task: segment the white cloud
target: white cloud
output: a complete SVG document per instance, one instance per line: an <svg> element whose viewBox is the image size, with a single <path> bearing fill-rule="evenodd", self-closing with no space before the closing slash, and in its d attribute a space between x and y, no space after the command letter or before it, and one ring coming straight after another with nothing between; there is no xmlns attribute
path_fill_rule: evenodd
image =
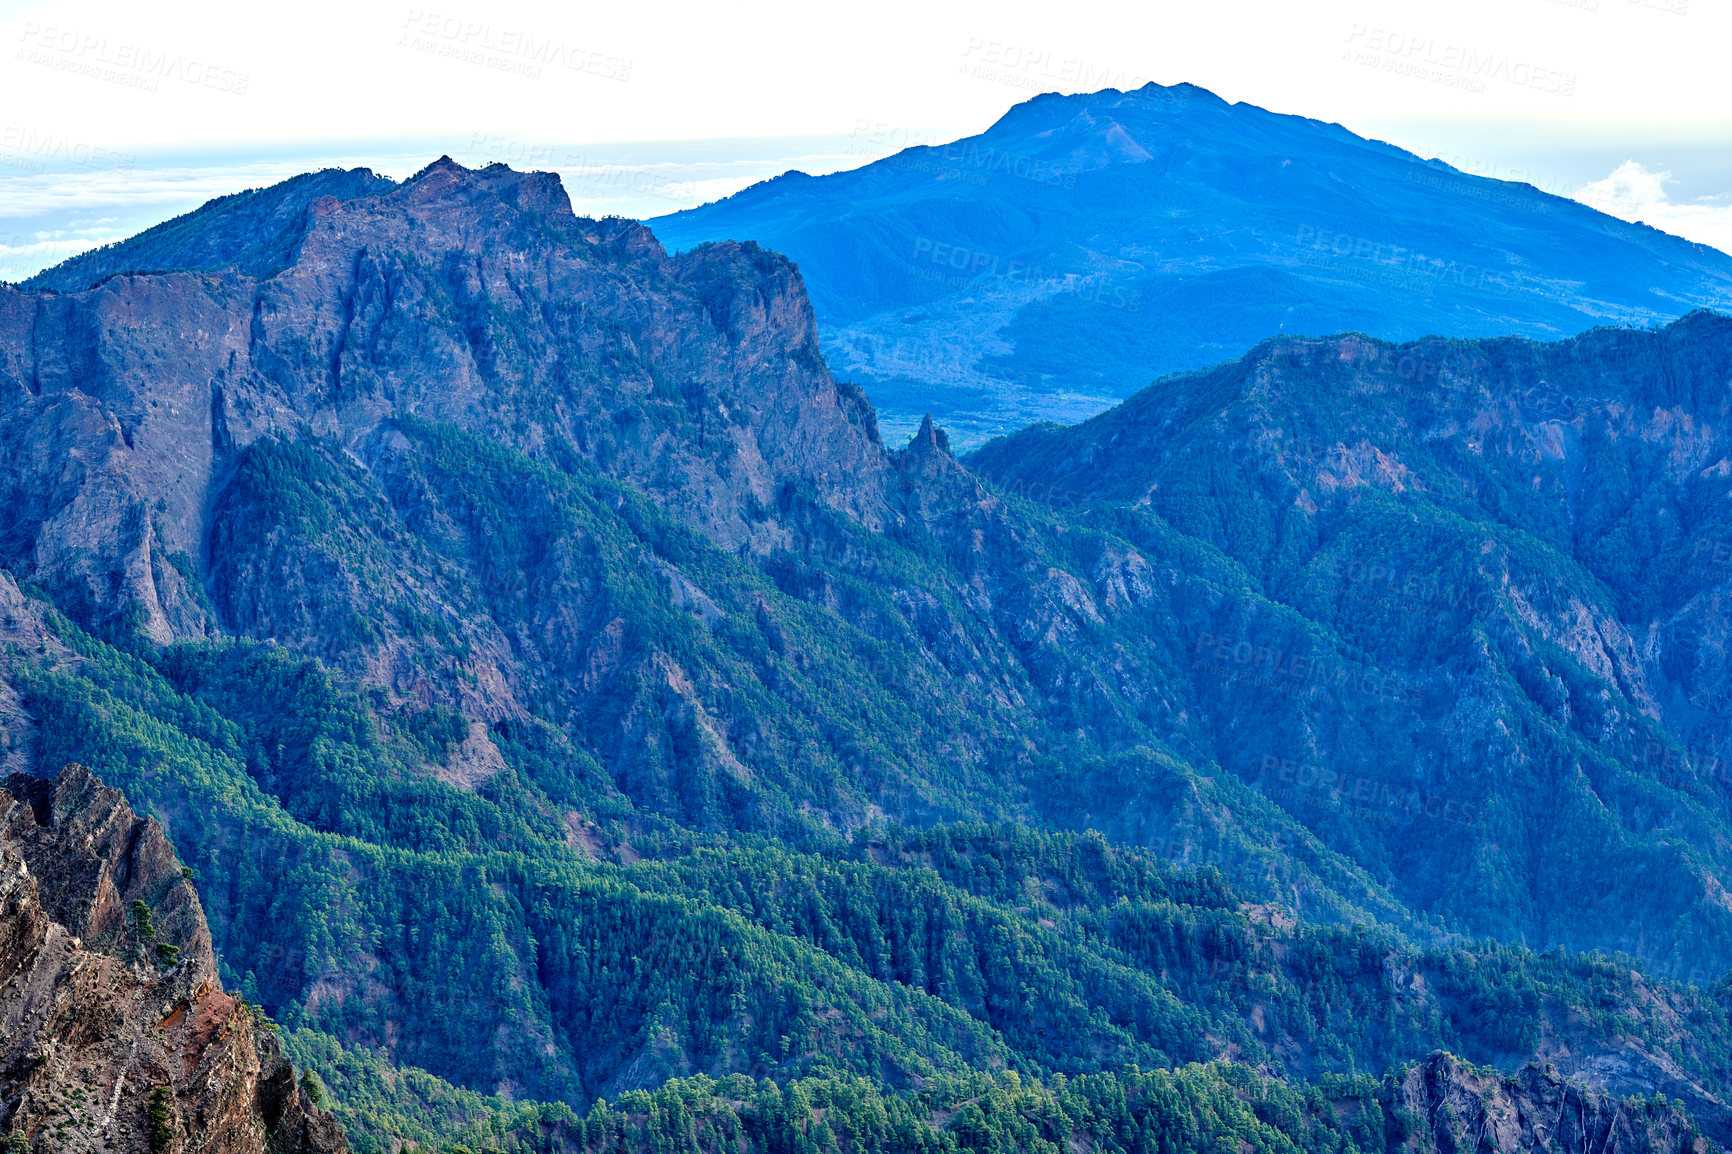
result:
<svg viewBox="0 0 1732 1154"><path fill-rule="evenodd" d="M41 269L61 262L85 250L121 237L99 237L87 240L64 238L44 238L22 235L0 236L0 279L21 279Z"/></svg>
<svg viewBox="0 0 1732 1154"><path fill-rule="evenodd" d="M1732 253L1732 196L1707 197L1684 203L1670 201L1665 186L1674 179L1669 171L1650 169L1635 160L1622 162L1607 178L1586 184L1576 192L1575 199L1600 211L1627 221L1640 221L1667 232Z"/></svg>

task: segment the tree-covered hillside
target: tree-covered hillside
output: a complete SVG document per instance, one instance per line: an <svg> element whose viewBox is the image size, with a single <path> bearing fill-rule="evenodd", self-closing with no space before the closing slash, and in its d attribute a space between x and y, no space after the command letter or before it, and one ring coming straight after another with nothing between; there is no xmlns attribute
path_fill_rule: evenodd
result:
<svg viewBox="0 0 1732 1154"><path fill-rule="evenodd" d="M356 1143L396 1127L431 1140L512 1115L503 1103L458 1106L447 1083L589 1108L673 1078L861 1079L895 1095L982 1069L1042 1080L1228 1058L1297 1080L1392 1068L1443 1047L1487 1063L1622 1050L1638 1058L1629 1086L1657 1083L1714 1121L1732 1060L1723 999L1642 976L1629 961L1468 942L1423 948L1377 928L1308 926L1238 897L1213 868L1185 871L1095 835L1045 834L1014 825L864 826L848 838L814 833L798 846L747 834L707 835L667 823L581 824L531 780L508 768L473 794L427 773L427 754L461 744L444 710L391 714L337 687L318 663L267 644L195 644L133 657L93 639L40 602L20 602L16 623L41 615L46 627L33 647L14 642L6 676L39 728L30 754L43 765L78 758L170 821L199 886L229 983L279 1018L296 1055L324 1077ZM427 1093L400 1101L392 1065L425 1067ZM299 763L309 770L293 782L270 766Z"/></svg>
<svg viewBox="0 0 1732 1154"><path fill-rule="evenodd" d="M1469 1111L1516 1143L1525 1102L1574 1104L1588 1134L1679 1150L1696 1140L1664 1095L1715 1137L1727 1124L1732 810L1713 776L1681 769L1719 725L1714 570L1677 606L1628 557L1669 565L1713 513L1732 338L1717 317L1549 347L1511 341L1443 346L1420 388L1401 365L1423 353L1354 338L1292 346L1157 387L1107 422L1031 432L962 463L929 422L905 449L885 448L863 395L829 375L796 269L753 245L716 245L670 258L640 226L576 219L551 178L441 163L387 191L225 200L151 242L195 268L112 276L78 292L0 288L0 732L7 771L44 776L79 761L164 823L204 902L225 985L275 1019L363 1150L514 1144L525 1149L905 1148L1201 1149L1229 1131L1257 1149L1401 1146L1420 1100L1441 1144ZM1438 1065L1440 1048L1524 1082ZM264 249L243 224L264 215L280 230Z"/></svg>

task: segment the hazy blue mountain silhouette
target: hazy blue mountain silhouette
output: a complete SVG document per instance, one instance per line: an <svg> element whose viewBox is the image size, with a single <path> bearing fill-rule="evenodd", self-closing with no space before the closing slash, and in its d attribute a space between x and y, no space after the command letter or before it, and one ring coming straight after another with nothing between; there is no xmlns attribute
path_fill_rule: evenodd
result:
<svg viewBox="0 0 1732 1154"><path fill-rule="evenodd" d="M1356 331L1400 341L1426 335L1558 338L1604 323L1647 325L1702 307L1732 306L1732 256L1525 186L1470 175L1334 125L1225 101L1200 87L1150 85L1132 92L1039 96L1015 107L983 134L947 145L912 148L856 170L816 178L794 171L715 203L649 222L670 250L724 238L756 240L797 260L820 318L827 355L839 373L865 383L893 433L931 409L963 444L1036 419L1078 419L1134 392L1162 374L1216 364L1271 336Z"/></svg>

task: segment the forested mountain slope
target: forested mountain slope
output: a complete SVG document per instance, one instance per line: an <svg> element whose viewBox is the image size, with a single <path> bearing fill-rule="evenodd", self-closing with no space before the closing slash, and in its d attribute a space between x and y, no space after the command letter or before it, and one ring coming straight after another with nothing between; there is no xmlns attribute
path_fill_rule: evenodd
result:
<svg viewBox="0 0 1732 1154"><path fill-rule="evenodd" d="M1358 337L1272 341L1237 363L1159 383L1112 412L1074 429L1036 428L984 447L969 463L1001 483L1133 536L1143 524L1210 543L1242 564L1254 590L1327 629L1411 687L1411 722L1372 741L1342 742L1323 718L1284 733L1278 759L1225 728L1215 756L1316 824L1346 804L1404 789L1463 800L1453 821L1456 869L1421 879L1414 840L1402 827L1366 822L1353 836L1418 888L1396 890L1427 909L1473 901L1489 911L1516 887L1545 897L1532 908L1540 921L1481 921L1500 936L1562 936L1563 921L1628 926L1625 949L1697 920L1704 936L1674 956L1679 971L1718 972L1723 902L1719 883L1689 884L1679 871L1718 870L1728 798L1724 588L1728 550L1728 389L1732 384L1732 321L1702 312L1658 331L1598 330L1555 346L1508 340L1391 345ZM1304 653L1241 628L1196 655L1230 683L1318 680L1304 673ZM1646 904L1615 880L1621 870L1631 884L1676 896L1669 930L1644 922ZM1662 843L1671 866L1647 855Z"/></svg>
<svg viewBox="0 0 1732 1154"><path fill-rule="evenodd" d="M1679 750L1685 728L1637 691L1638 648L1590 566L1562 564L1545 527L1497 523L1474 539L1473 596L1430 618L1339 616L1294 598L1227 527L1270 513L1262 496L1193 488L1183 508L1079 490L1069 505L988 455L973 472L929 422L905 449L885 447L865 396L830 376L798 272L755 245L714 245L670 258L641 225L575 218L555 178L441 162L390 189L307 199L291 188L217 202L162 232L188 269L108 275L78 291L0 288L0 682L7 767L46 778L76 760L160 819L195 876L226 986L275 1015L293 1052L325 1073L357 1149L475 1134L593 1147L622 1132L585 1111L634 1093L635 1126L667 1108L750 1129L835 1096L949 1136L966 1106L1002 1094L1024 1121L1052 1096L1079 1128L1154 1124L1099 1105L1125 1098L1276 1128L1257 1142L1345 1141L1322 1079L1388 1071L1445 1049L1512 1071L1536 1059L1605 1095L1664 1093L1711 1135L1727 1133L1726 920L1723 804L1699 782L1655 773L1648 750ZM1721 321L1704 317L1652 336L1696 350L1661 375L1700 430L1726 348ZM1595 1124L1694 1141L1672 1108L1613 1106ZM1650 389L1627 355L1576 355L1606 388ZM1293 1086L1266 1117L1244 1104L1252 1069ZM1377 485L1356 486L1366 515L1418 518ZM1393 1112L1406 1073L1350 1091ZM1422 512L1445 555L1466 511ZM282 225L263 250L254 219Z"/></svg>

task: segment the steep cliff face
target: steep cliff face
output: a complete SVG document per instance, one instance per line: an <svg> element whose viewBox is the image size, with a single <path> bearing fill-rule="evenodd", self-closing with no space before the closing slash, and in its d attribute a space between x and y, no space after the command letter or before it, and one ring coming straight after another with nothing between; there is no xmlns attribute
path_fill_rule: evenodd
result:
<svg viewBox="0 0 1732 1154"><path fill-rule="evenodd" d="M1681 1112L1665 1101L1626 1100L1586 1091L1560 1078L1556 1071L1527 1066L1514 1076L1470 1067L1451 1055L1440 1053L1407 1070L1398 1082L1391 1104L1403 1140L1391 1147L1421 1154L1453 1154L1466 1150L1489 1150L1504 1154L1541 1149L1583 1154L1592 1151L1647 1151L1656 1154L1705 1154L1715 1148Z"/></svg>
<svg viewBox="0 0 1732 1154"><path fill-rule="evenodd" d="M644 228L626 221L579 221L555 177L494 167L475 173L443 160L383 196L319 196L289 218L281 270L233 263L215 271L112 277L82 294L0 291L6 513L0 531L9 563L97 618L131 612L157 641L213 634L222 619L199 595L196 578L227 477L261 437L323 435L357 455L397 417L415 416L469 430L561 467L583 462L643 487L730 547L761 550L787 538L761 515L785 485L805 483L826 502L872 525L884 518L872 481L886 468L868 405L833 381L818 354L812 313L789 262L749 245L718 245L670 260Z"/></svg>
<svg viewBox="0 0 1732 1154"><path fill-rule="evenodd" d="M155 821L138 819L120 797L79 766L69 766L51 782L15 777L0 795L0 1041L0 1120L12 1148L49 1151L221 1151L310 1154L348 1150L335 1121L308 1102L275 1038L250 1009L222 990L200 902Z"/></svg>

